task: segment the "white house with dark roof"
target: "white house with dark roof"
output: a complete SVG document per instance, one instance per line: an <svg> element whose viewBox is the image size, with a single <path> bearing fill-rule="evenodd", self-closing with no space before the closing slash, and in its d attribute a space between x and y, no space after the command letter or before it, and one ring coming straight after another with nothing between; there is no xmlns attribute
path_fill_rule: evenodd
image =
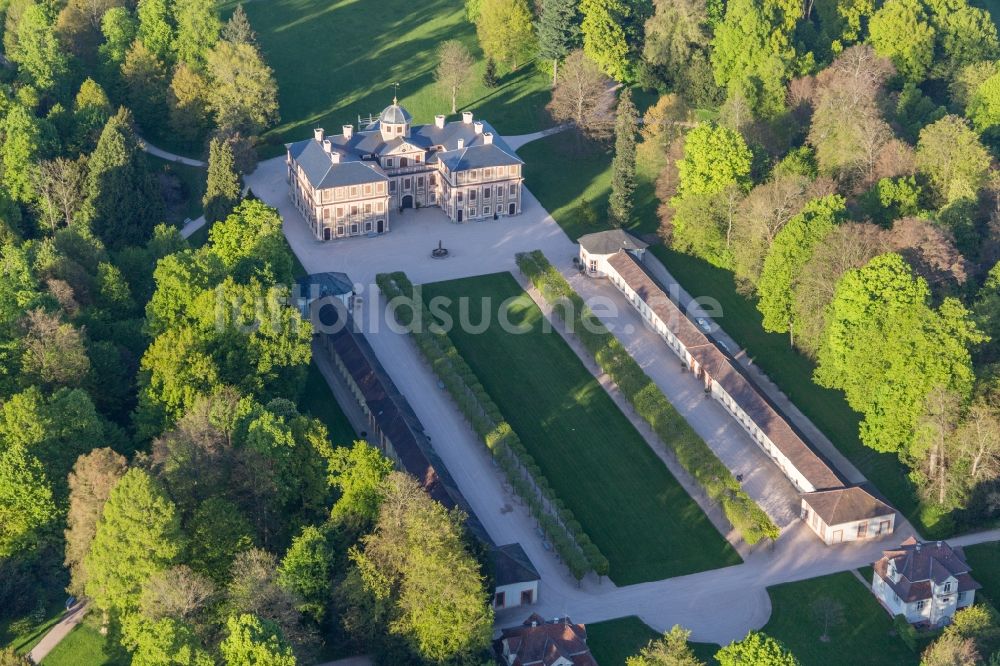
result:
<svg viewBox="0 0 1000 666"><path fill-rule="evenodd" d="M828 545L891 534L895 527L895 510L864 488L847 484L824 458L815 451L734 361L697 327L657 283L642 264L644 244L619 229L581 237L580 256L586 271L604 276L622 293L693 374L703 382L705 392L717 400L769 457L801 494L800 518Z"/></svg>
<svg viewBox="0 0 1000 666"><path fill-rule="evenodd" d="M620 229L613 229L608 231L586 234L578 239L580 250L579 260L581 265L588 275L595 277L605 277L607 273L607 262L610 257L622 250L632 253L637 259L642 260L642 254L649 245L625 231Z"/></svg>
<svg viewBox="0 0 1000 666"><path fill-rule="evenodd" d="M974 603L975 591L982 587L970 575L971 568L966 562L963 550L941 541L924 543L910 537L896 549L884 551L883 557L874 564L872 592L892 616L903 615L909 623L934 627L950 622L957 610Z"/></svg>
<svg viewBox="0 0 1000 666"><path fill-rule="evenodd" d="M538 587L540 580L540 575L519 543L512 543L497 547L493 552L495 587L493 602L494 608L498 610L530 605L535 603L538 597Z"/></svg>
<svg viewBox="0 0 1000 666"><path fill-rule="evenodd" d="M344 125L341 134L329 135L321 128L314 129L314 138L286 144L286 162L290 197L309 224L316 238L322 240L389 232L391 212L436 205L454 222L495 219L521 213L522 161L486 121L474 121L472 112L464 112L460 121L446 122L443 115L436 116L433 125L411 125L412 117L394 98L393 104L382 111L378 120L358 132L353 125Z"/></svg>

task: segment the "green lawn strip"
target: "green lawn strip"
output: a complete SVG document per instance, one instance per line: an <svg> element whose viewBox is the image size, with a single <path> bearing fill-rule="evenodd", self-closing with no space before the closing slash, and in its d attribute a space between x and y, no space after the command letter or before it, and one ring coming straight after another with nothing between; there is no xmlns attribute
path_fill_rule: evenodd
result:
<svg viewBox="0 0 1000 666"><path fill-rule="evenodd" d="M421 353L470 425L493 456L514 490L525 502L539 526L578 581L592 569L600 576L607 575L610 564L608 560L585 532L573 513L556 494L547 478L472 369L463 358L449 337L443 331L431 331L427 324L434 319L424 302L414 303L415 288L403 272L380 274L375 279L388 301L399 303L405 298L412 307L394 307L393 312L397 322L408 329Z"/></svg>
<svg viewBox="0 0 1000 666"><path fill-rule="evenodd" d="M611 185L610 165L613 151L592 145L577 149L575 137L570 131L546 137L523 146L517 153L524 161L525 184L573 241L582 235L608 228L607 208ZM658 201L655 194L655 166L640 158L637 168L637 184L634 196L633 223L626 228L639 235L655 233L658 223L656 212ZM596 224L587 222L581 212L581 203L588 201L596 214Z"/></svg>
<svg viewBox="0 0 1000 666"><path fill-rule="evenodd" d="M590 310L561 274L552 266L540 251L517 255L518 266L563 320L572 316L572 330L603 370L612 378L640 416L647 421L663 442L670 447L683 467L705 490L709 497L723 509L728 519L748 544L753 545L764 539L776 540L781 532L767 515L741 487L730 471L674 408L666 397L621 344Z"/></svg>
<svg viewBox="0 0 1000 666"><path fill-rule="evenodd" d="M493 324L480 333L456 325L448 334L513 427L553 487L611 563L611 578L619 585L666 578L739 563L740 558L675 479L562 338L554 332L543 330L544 315L509 273L424 285L425 300L440 296L452 299L445 311L458 322L459 298L466 297L468 322L496 321L502 303L509 322L526 330L514 335Z"/></svg>
<svg viewBox="0 0 1000 666"><path fill-rule="evenodd" d="M18 618L11 618L0 622L0 647L10 647L20 654L24 654L30 651L62 616L65 609L62 600L53 599L47 606L34 613Z"/></svg>
<svg viewBox="0 0 1000 666"><path fill-rule="evenodd" d="M994 607L1000 607L1000 542L993 542L964 547L964 551L968 562L972 569L972 577L984 587L976 594L986 597Z"/></svg>
<svg viewBox="0 0 1000 666"><path fill-rule="evenodd" d="M586 625L588 645L595 660L602 666L625 666L627 657L635 655L651 641L657 640L663 636L651 628L635 615ZM720 649L719 645L708 643L697 643L691 642L690 646L698 658L710 666L718 663L713 656Z"/></svg>
<svg viewBox="0 0 1000 666"><path fill-rule="evenodd" d="M247 3L244 8L257 35L263 53L277 80L281 122L265 135L265 153L280 153L282 143L310 137L312 127L323 127L335 134L345 124L356 124L359 115L377 114L393 100L393 84L399 82L399 101L413 114L415 123L431 123L435 114L450 112L450 99L435 86L434 75L440 43L454 39L466 44L476 61L469 85L459 94L459 110L470 110L493 125L503 135L528 133L552 125L543 109L549 100L550 76L538 70L533 63L523 63L516 72L502 72L497 88L487 89L481 82L485 65L473 25L466 20L463 0L426 0L417 4L408 0L383 0L376 6L360 0L273 0Z"/></svg>
<svg viewBox="0 0 1000 666"><path fill-rule="evenodd" d="M908 470L895 455L878 452L862 444L858 436L860 416L848 406L842 392L821 387L811 381L815 363L788 345L787 336L764 332L761 322L762 318L752 301L737 293L731 273L715 267L697 258L671 250L663 246L654 246L651 250L692 297L713 297L721 305L723 316L715 318L719 325L745 349L755 364L774 381L785 394L831 441L891 502L899 511L912 520L918 519L915 491L907 476ZM926 531L926 526L917 525L919 530Z"/></svg>
<svg viewBox="0 0 1000 666"><path fill-rule="evenodd" d="M117 658L109 654L110 643L107 638L85 621L74 628L40 663L45 666L125 666L129 661Z"/></svg>
<svg viewBox="0 0 1000 666"><path fill-rule="evenodd" d="M298 401L298 407L300 411L320 420L327 428L331 443L335 446L349 446L357 438L357 434L335 398L325 378L315 362L310 362L306 381Z"/></svg>
<svg viewBox="0 0 1000 666"><path fill-rule="evenodd" d="M828 666L832 664L864 664L868 666L902 666L919 664L919 655L908 648L902 640L893 634L893 621L871 593L849 571L836 574L767 588L773 605L769 623L761 630L779 640L793 652L803 666ZM816 607L820 599L832 600L842 608L842 621L829 628L829 642L824 642L820 639L824 632L823 623Z"/></svg>

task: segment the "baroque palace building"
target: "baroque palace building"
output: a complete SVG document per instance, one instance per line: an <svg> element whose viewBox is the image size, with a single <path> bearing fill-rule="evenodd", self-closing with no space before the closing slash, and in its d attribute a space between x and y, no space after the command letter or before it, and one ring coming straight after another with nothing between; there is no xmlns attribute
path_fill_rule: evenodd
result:
<svg viewBox="0 0 1000 666"><path fill-rule="evenodd" d="M314 130L314 138L287 144L287 174L291 198L319 240L384 233L390 230L390 211L431 206L440 207L453 222L491 219L520 214L522 201L523 163L488 123L473 120L472 112L464 112L460 121L445 123L445 115L437 115L433 125L411 125L412 116L393 98L393 104L384 109L377 120L356 133L352 125L345 125L339 135L327 135L322 128Z"/></svg>

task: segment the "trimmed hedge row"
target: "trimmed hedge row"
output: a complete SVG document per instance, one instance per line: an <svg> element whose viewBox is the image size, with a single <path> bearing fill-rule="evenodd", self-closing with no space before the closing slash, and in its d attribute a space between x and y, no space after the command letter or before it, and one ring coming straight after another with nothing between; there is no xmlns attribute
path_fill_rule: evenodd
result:
<svg viewBox="0 0 1000 666"><path fill-rule="evenodd" d="M525 501L538 524L578 581L591 569L601 576L608 574L610 562L592 542L572 513L556 495L535 461L446 333L432 326L435 320L423 302L416 297L414 287L403 272L376 275L376 283L389 300L403 299L404 307L394 307L393 313L398 323L407 329L425 358L456 404L493 456L496 463L505 473L514 491Z"/></svg>
<svg viewBox="0 0 1000 666"><path fill-rule="evenodd" d="M696 479L712 500L722 507L728 519L748 544L753 545L764 539L776 539L781 532L770 518L742 489L730 471L673 407L662 392L615 337L593 313L560 273L552 266L541 252L537 250L530 253L519 253L516 258L519 268L552 306L555 313L565 321L572 319L573 332L592 355L601 368L612 378L640 416L649 423L659 438L671 448L684 469Z"/></svg>

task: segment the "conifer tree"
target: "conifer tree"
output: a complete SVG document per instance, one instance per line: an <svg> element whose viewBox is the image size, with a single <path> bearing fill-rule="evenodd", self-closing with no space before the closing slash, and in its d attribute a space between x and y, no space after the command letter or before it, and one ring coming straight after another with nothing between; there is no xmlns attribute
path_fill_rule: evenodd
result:
<svg viewBox="0 0 1000 666"><path fill-rule="evenodd" d="M483 78L483 85L488 89L496 88L499 83L497 73L496 64L494 58L488 58L485 67Z"/></svg>
<svg viewBox="0 0 1000 666"><path fill-rule="evenodd" d="M536 30L540 57L552 61L553 67L552 85L556 86L559 63L578 45L580 33L579 20L576 0L542 0L540 16L536 24Z"/></svg>
<svg viewBox="0 0 1000 666"><path fill-rule="evenodd" d="M90 157L85 201L81 215L91 225L91 229L111 248L142 244L148 239L154 227L162 221L163 205L160 192L149 170L132 125L132 115L123 107L116 115L109 119L102 132L97 147Z"/></svg>
<svg viewBox="0 0 1000 666"><path fill-rule="evenodd" d="M637 111L632 99L631 89L627 88L622 93L617 109L615 130L616 134L615 154L612 165L612 189L609 201L609 217L612 224L619 227L627 224L631 218L632 208L632 197L635 189L636 171L636 151Z"/></svg>
<svg viewBox="0 0 1000 666"><path fill-rule="evenodd" d="M240 186L239 177L235 171L233 151L231 146L227 141L217 138L213 138L210 145L210 151L206 190L203 200L206 221L210 223L226 218L233 210L238 202L240 193Z"/></svg>

